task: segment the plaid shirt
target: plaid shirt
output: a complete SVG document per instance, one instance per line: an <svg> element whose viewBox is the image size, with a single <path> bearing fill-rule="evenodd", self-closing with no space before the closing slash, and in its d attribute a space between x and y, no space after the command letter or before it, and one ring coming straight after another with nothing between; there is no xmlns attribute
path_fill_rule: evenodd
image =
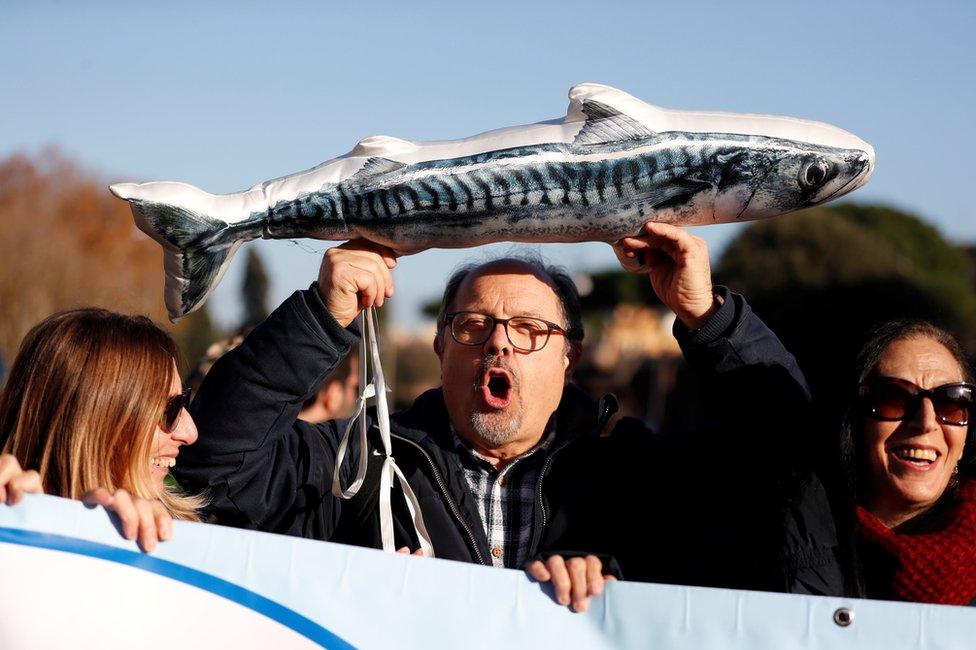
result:
<svg viewBox="0 0 976 650"><path fill-rule="evenodd" d="M499 471L489 461L458 436L452 427L456 448L465 479L477 503L479 514L487 536L493 566L521 569L528 557L535 510L535 488L537 478L545 457L544 451L551 443L555 435L554 427L533 449L509 462Z"/></svg>

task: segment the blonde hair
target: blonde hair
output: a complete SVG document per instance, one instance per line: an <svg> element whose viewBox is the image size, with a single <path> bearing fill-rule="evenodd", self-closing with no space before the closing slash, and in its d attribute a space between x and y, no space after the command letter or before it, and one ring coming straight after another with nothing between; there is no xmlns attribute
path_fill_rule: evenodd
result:
<svg viewBox="0 0 976 650"><path fill-rule="evenodd" d="M86 491L100 487L113 491L122 487L138 497L159 499L175 519L197 520L204 498L184 495L180 490L167 486L160 492L151 479L150 457L153 434L165 409L178 350L173 340L147 317L117 314L106 310L90 308L59 312L43 320L27 334L14 361L0 399L0 444L3 452L13 454L23 467L38 470L46 493L78 500Z"/></svg>

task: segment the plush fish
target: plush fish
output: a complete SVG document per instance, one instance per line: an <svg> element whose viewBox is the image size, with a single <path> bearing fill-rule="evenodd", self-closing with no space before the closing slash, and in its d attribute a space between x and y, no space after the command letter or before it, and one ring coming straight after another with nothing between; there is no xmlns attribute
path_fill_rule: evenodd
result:
<svg viewBox="0 0 976 650"><path fill-rule="evenodd" d="M386 136L366 137L349 153L304 172L265 182L237 194L213 195L192 186L176 182L119 183L109 189L130 204L137 226L165 248L166 304L174 321L196 308L210 295L240 244L258 238L369 239L405 254L433 247L458 248L500 241L539 242L613 241L638 232L648 219L687 226L767 218L839 197L866 183L874 168L874 149L858 137L827 124L782 117L662 109L602 84L580 84L569 90L569 110L563 119L497 130L456 141L412 142Z"/></svg>

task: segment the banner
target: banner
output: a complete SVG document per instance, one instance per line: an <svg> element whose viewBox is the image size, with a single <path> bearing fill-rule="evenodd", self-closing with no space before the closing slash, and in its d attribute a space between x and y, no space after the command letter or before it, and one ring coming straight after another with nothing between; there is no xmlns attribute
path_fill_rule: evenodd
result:
<svg viewBox="0 0 976 650"><path fill-rule="evenodd" d="M176 523L173 539L147 555L119 535L108 512L56 497L28 495L19 506L0 506L0 648L156 648L172 650L183 648L394 648L480 647L583 648L761 649L972 648L976 609L622 582L608 584L604 595L592 600L589 612L577 615L553 602L549 588L533 582L522 572L449 561L388 554L374 550L201 524Z"/></svg>

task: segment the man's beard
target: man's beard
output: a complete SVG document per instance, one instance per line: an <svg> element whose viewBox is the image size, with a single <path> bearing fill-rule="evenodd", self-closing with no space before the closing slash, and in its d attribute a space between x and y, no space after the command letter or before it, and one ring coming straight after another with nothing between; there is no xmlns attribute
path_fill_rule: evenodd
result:
<svg viewBox="0 0 976 650"><path fill-rule="evenodd" d="M487 412L473 411L470 417L471 424L477 436L489 446L499 446L507 442L516 436L521 428L524 412L524 408L520 386L520 380L510 366L503 362L496 356L491 356L484 358L480 379L490 368L504 368L511 376L513 399L507 408L501 411L491 411Z"/></svg>

